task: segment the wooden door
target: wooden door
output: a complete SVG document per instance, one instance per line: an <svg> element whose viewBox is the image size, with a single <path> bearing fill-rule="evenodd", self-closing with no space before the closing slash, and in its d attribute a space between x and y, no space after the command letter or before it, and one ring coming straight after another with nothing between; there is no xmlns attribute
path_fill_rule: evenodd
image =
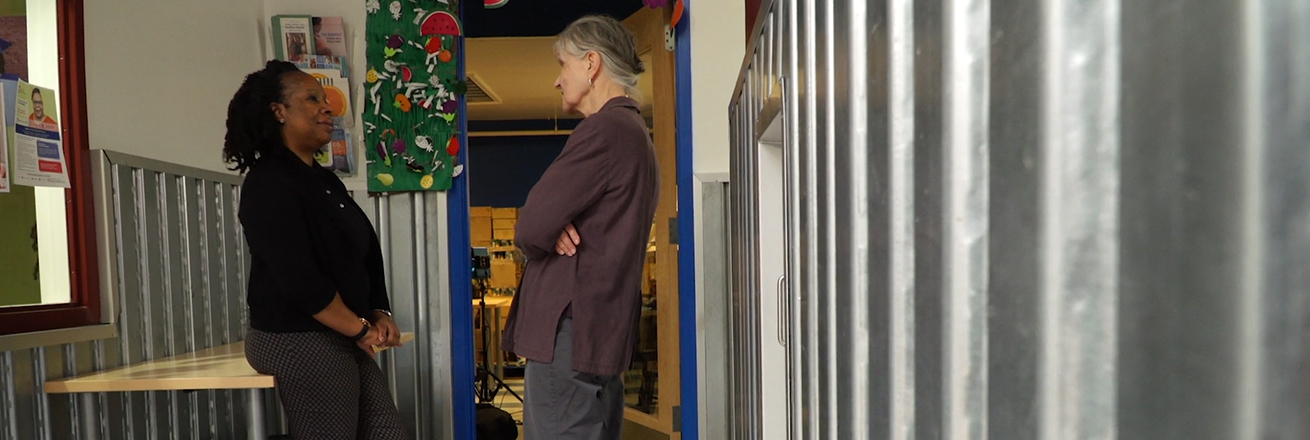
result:
<svg viewBox="0 0 1310 440"><path fill-rule="evenodd" d="M645 332L639 345L637 360L625 380L636 392L629 392L626 419L674 439L681 439L676 431L675 416L680 406L680 368L678 272L678 247L673 237L676 232L677 205L676 152L676 85L675 52L665 44L665 30L671 19L671 8L652 9L643 8L623 22L637 35L639 53L646 64L647 74L640 80L649 82L649 87L640 87L650 94L639 99L651 130L659 162L661 179L659 202L654 221L651 246L649 252L648 281L643 288L644 304L653 304L653 308L644 306L640 325Z"/></svg>

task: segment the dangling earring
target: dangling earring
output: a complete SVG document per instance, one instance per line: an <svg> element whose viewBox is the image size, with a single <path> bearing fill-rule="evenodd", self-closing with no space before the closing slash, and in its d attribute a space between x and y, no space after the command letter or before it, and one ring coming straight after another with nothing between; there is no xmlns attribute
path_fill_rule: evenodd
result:
<svg viewBox="0 0 1310 440"><path fill-rule="evenodd" d="M594 88L594 80L591 78L588 79L589 83L589 86L592 88Z"/></svg>

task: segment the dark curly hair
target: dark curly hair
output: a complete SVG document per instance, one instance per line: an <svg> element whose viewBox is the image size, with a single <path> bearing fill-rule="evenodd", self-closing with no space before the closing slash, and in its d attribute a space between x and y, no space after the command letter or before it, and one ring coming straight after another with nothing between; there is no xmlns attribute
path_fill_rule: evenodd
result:
<svg viewBox="0 0 1310 440"><path fill-rule="evenodd" d="M262 157L278 148L284 148L280 124L271 108L271 103L286 102L286 88L283 80L286 74L301 71L294 65L284 61L273 60L267 62L264 68L248 75L232 99L228 107L223 155L224 161L232 165L230 169L243 174Z"/></svg>

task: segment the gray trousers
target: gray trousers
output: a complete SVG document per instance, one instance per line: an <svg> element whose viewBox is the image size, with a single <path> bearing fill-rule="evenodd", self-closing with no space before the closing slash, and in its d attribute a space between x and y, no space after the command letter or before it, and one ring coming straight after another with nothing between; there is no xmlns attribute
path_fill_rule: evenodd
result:
<svg viewBox="0 0 1310 440"><path fill-rule="evenodd" d="M525 373L524 418L524 440L619 440L624 419L624 386L620 376L602 376L574 371L572 366L572 319L565 318L559 324L555 342L553 363L528 362Z"/></svg>

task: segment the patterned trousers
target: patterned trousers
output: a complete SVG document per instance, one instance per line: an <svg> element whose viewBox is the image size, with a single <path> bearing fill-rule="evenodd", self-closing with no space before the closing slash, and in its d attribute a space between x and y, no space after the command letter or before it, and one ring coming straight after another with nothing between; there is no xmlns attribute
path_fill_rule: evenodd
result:
<svg viewBox="0 0 1310 440"><path fill-rule="evenodd" d="M315 440L409 440L379 365L353 343L343 336L325 332L273 333L250 329L245 344L247 360L257 372L274 376L276 389L281 400L294 439Z"/></svg>

